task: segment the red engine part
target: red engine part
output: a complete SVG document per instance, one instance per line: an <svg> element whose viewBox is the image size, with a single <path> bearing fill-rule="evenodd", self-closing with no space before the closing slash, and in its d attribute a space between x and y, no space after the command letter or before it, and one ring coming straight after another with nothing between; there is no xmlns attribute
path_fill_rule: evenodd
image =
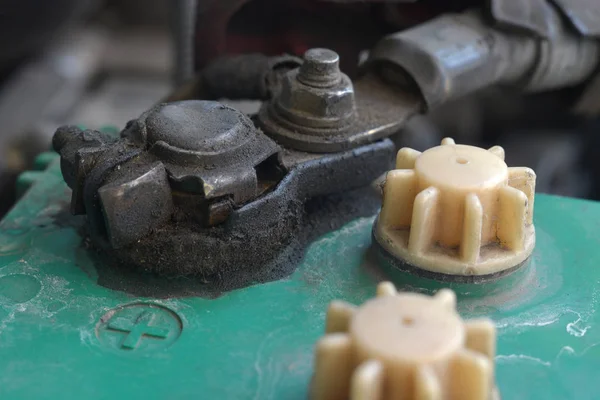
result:
<svg viewBox="0 0 600 400"><path fill-rule="evenodd" d="M325 47L334 49L341 57L342 69L351 76L354 74L360 52L371 47L384 35L419 23L449 9L464 8L465 4L473 1L423 0L417 3L398 3L398 0L345 1L337 0L208 0L199 3L196 36L196 67L201 68L213 58L227 54L253 53L257 52L269 55L288 54L301 55L310 47Z"/></svg>

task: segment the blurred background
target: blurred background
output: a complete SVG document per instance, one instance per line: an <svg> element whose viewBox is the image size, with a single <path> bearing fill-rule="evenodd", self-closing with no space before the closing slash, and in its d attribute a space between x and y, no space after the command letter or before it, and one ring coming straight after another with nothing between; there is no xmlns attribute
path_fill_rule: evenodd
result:
<svg viewBox="0 0 600 400"><path fill-rule="evenodd" d="M422 0L399 6L394 2L325 0L0 0L0 175L0 217L13 205L16 175L30 167L36 154L49 149L51 137L59 125L76 124L95 129L110 126L119 129L169 93L174 86L191 78L194 72L216 57L226 54L259 52L271 55L286 53L301 55L310 47L329 47L340 53L343 71L353 76L362 57L383 35L415 25L443 11L460 10L482 2L467 0L457 1ZM491 89L446 105L428 115L416 117L394 138L399 146L409 146L421 150L438 144L442 137L451 136L458 142L483 146L501 145L505 147L508 164L529 166L537 170L537 191L567 196L600 199L600 158L596 153L598 125L596 118L574 117L567 105L572 103L573 90L530 96L499 89ZM245 112L254 112L257 103L236 103Z"/></svg>
<svg viewBox="0 0 600 400"><path fill-rule="evenodd" d="M69 123L99 128L107 125L121 127L129 120L154 104L169 91L171 84L172 64L171 35L169 27L169 0L113 0L109 1L87 0L0 0L0 7L0 72L0 215L6 212L15 200L15 180L18 173L29 168L36 154L49 149L52 136L58 126Z"/></svg>

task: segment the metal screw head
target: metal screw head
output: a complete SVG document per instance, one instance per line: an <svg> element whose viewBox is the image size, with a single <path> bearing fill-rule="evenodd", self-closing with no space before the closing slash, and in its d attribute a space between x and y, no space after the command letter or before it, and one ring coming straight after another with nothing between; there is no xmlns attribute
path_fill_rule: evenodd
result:
<svg viewBox="0 0 600 400"><path fill-rule="evenodd" d="M299 70L297 77L299 81L309 86L318 87L329 87L337 84L341 79L341 75L339 67L339 55L332 50L320 48L314 48L307 51L304 55L304 61Z"/></svg>
<svg viewBox="0 0 600 400"><path fill-rule="evenodd" d="M354 112L354 92L352 83L348 77L342 74L337 84L330 87L316 87L304 83L298 79L299 71L292 71L282 79L281 88L275 104L278 113L284 118L297 125L314 128L333 128L345 125Z"/></svg>
<svg viewBox="0 0 600 400"><path fill-rule="evenodd" d="M273 112L285 120L299 127L305 127L311 129L339 129L349 124L353 117L355 109L353 84L349 77L339 70L339 55L330 49L315 48L307 51L304 57L304 62L300 68L290 71L282 78L280 88L273 102Z"/></svg>

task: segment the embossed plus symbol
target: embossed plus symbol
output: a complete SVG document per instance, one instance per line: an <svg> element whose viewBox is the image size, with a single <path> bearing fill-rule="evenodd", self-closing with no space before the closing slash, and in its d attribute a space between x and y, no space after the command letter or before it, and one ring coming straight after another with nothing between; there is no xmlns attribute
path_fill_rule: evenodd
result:
<svg viewBox="0 0 600 400"><path fill-rule="evenodd" d="M170 329L151 325L155 315L148 311L143 311L134 321L124 318L113 318L108 325L108 329L125 333L125 336L120 346L127 349L135 349L142 338L144 337L160 339L166 339Z"/></svg>
<svg viewBox="0 0 600 400"><path fill-rule="evenodd" d="M168 346L178 339L182 330L182 321L174 311L157 304L138 303L119 307L108 312L100 319L96 329L97 336L101 343L116 349L139 352L163 348Z"/></svg>

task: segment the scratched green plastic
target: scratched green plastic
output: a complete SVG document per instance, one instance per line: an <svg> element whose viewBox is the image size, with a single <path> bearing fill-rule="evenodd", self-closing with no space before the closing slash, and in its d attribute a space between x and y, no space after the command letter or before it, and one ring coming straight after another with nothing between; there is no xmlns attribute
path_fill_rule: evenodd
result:
<svg viewBox="0 0 600 400"><path fill-rule="evenodd" d="M373 296L377 280L393 278L400 287L423 291L435 290L436 284L380 269L368 254L372 218L359 219L313 243L303 263L288 279L234 291L213 300L195 298L160 300L136 298L98 286L92 263L80 245L82 241L73 228L56 226L51 216L63 210L70 193L62 181L57 161L52 161L48 170L25 174L19 184L25 195L0 225L0 399L138 399L305 399L312 369L312 347L323 331L326 306L332 299L343 299L358 304ZM538 243L530 266L506 280L484 286L454 285L459 294L459 309L465 318L488 316L494 319L498 328L497 380L503 399L597 399L600 382L600 238L600 204L563 198L539 195L536 200L535 220ZM157 327L156 337L144 337L139 341L125 335L132 322L122 318L115 322L116 331L102 331L100 318L113 308L142 302L165 306L155 321L177 314L183 326L181 332L167 333L169 326ZM152 320L140 317L140 330Z"/></svg>

